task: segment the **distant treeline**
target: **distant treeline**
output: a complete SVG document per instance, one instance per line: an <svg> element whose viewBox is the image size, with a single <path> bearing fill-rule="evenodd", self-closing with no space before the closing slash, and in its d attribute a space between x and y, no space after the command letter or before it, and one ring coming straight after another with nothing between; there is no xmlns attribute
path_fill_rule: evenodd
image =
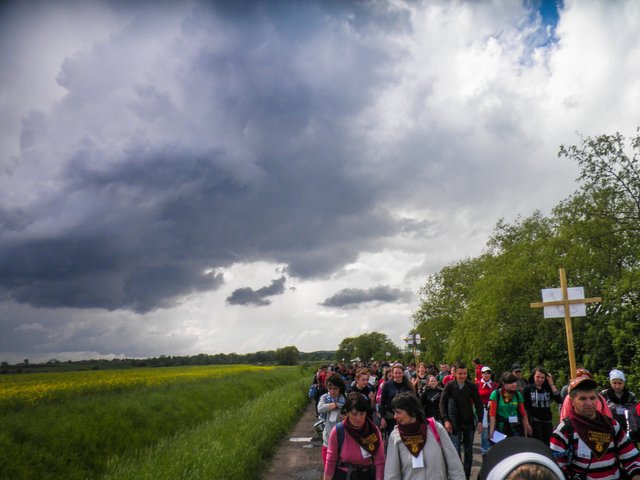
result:
<svg viewBox="0 0 640 480"><path fill-rule="evenodd" d="M190 356L164 356L141 359L97 359L74 361L60 361L53 359L43 363L33 363L26 359L22 362L15 364L0 362L0 374L45 372L78 370L121 369L147 367L162 367L196 365L247 364L264 365L287 364L304 364L333 361L335 357L335 351L300 352L294 347L285 347L282 349L256 352L245 354L230 353L208 354L201 354Z"/></svg>

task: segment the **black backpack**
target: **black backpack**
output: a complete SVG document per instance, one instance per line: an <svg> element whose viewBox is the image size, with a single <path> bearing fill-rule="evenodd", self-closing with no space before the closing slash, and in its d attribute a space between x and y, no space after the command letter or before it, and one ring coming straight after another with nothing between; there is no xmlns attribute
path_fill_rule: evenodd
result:
<svg viewBox="0 0 640 480"><path fill-rule="evenodd" d="M637 415L636 410L637 405L633 405L625 409L625 418L626 422L627 432L630 438L634 442L640 441L639 419Z"/></svg>

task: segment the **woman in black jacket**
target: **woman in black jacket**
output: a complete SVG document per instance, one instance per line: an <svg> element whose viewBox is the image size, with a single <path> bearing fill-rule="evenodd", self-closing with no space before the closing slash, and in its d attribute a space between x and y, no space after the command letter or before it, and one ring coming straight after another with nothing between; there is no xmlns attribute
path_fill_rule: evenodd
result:
<svg viewBox="0 0 640 480"><path fill-rule="evenodd" d="M538 439L548 445L553 430L551 406L553 401L561 405L562 401L560 392L554 383L553 376L540 367L538 367L533 370L529 380L529 384L525 387L523 392L525 407L529 421L533 431L533 437Z"/></svg>
<svg viewBox="0 0 640 480"><path fill-rule="evenodd" d="M409 381L405 375L403 366L400 364L394 364L392 367L392 379L384 383L381 395L380 409L381 421L380 428L390 435L396 424L393 409L391 406L391 402L398 393L407 392L415 392Z"/></svg>
<svg viewBox="0 0 640 480"><path fill-rule="evenodd" d="M442 419L439 407L440 400L443 390L439 385L439 383L435 375L429 374L427 380L427 385L426 387L420 396L420 402L424 409L426 418L432 417L439 422L442 423Z"/></svg>

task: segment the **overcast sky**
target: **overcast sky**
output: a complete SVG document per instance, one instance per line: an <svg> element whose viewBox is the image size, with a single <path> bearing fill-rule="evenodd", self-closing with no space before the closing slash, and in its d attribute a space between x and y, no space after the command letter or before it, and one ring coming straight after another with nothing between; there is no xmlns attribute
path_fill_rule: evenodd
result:
<svg viewBox="0 0 640 480"><path fill-rule="evenodd" d="M270 1L144 2L65 0L53 2L17 1L0 3L0 361L253 352L294 345L303 351L335 349L343 338L371 331L384 332L400 346L427 275L454 261L480 254L498 219L548 210L576 189L577 165L556 155L560 145L578 143L577 134L635 133L640 109L640 1L567 1L557 9L554 1Z"/></svg>

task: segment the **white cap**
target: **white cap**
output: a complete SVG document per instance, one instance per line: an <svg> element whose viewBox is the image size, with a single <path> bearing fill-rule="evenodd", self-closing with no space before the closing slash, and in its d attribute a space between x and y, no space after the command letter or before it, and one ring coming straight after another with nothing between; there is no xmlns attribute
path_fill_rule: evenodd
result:
<svg viewBox="0 0 640 480"><path fill-rule="evenodd" d="M487 366L485 366L481 369L481 373L490 372L492 372L491 368Z"/></svg>
<svg viewBox="0 0 640 480"><path fill-rule="evenodd" d="M609 379L610 381L616 379L622 380L623 382L627 380L626 379L624 373L620 370L614 369L610 371L609 375Z"/></svg>

